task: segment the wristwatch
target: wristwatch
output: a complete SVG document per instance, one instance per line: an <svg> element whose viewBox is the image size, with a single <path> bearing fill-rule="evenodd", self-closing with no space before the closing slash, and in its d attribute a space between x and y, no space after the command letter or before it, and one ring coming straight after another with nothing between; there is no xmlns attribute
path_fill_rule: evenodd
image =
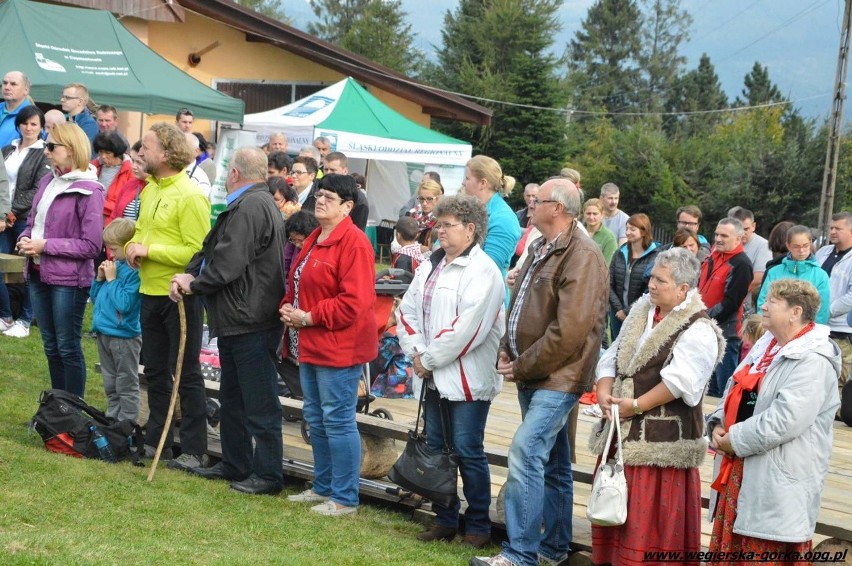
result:
<svg viewBox="0 0 852 566"><path fill-rule="evenodd" d="M643 412L640 407L637 398L634 398L632 403L633 411L635 415L639 415L643 414Z"/></svg>
<svg viewBox="0 0 852 566"><path fill-rule="evenodd" d="M306 327L307 325L307 313L303 312L301 318L302 327Z"/></svg>

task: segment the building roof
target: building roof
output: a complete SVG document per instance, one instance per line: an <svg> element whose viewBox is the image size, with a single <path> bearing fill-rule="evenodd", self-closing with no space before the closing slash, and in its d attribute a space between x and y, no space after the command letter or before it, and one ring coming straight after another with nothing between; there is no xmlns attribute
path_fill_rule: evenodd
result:
<svg viewBox="0 0 852 566"><path fill-rule="evenodd" d="M192 11L245 33L247 41L270 44L339 72L345 76L350 76L362 83L374 86L420 105L424 112L436 118L455 120L482 125L490 125L492 114L490 109L458 96L437 90L388 68L281 22L264 16L231 0L142 0L130 3L132 11L124 14L128 3L122 0L58 0L62 3L109 10L121 16L131 16L149 20L181 22L185 20L184 10Z"/></svg>

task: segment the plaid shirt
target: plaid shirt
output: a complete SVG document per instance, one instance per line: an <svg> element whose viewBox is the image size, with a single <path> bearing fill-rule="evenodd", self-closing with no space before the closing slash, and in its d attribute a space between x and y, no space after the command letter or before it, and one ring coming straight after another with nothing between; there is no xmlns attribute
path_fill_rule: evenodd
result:
<svg viewBox="0 0 852 566"><path fill-rule="evenodd" d="M430 328L430 320L431 304L432 300L439 276L446 264L446 260L442 259L434 268L424 284L423 297L423 330ZM431 337L424 331L424 336L427 340Z"/></svg>
<svg viewBox="0 0 852 566"><path fill-rule="evenodd" d="M536 266L545 256L553 250L556 241L561 233L549 242L545 242L543 237L539 238L533 245L535 249L532 262L522 281L515 299L514 305L510 313L507 324L508 336L508 345L510 349L510 354L513 358L517 358L520 354L517 345L517 331L518 323L528 289L532 280L532 276Z"/></svg>
<svg viewBox="0 0 852 566"><path fill-rule="evenodd" d="M427 260L421 250L421 244L417 242L400 248L394 255L395 260L398 256L403 255L410 256L415 264L415 268L425 261Z"/></svg>

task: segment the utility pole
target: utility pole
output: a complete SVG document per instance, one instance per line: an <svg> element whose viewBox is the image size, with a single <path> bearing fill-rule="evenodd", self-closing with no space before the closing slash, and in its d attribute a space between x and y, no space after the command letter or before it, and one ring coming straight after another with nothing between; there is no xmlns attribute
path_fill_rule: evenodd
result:
<svg viewBox="0 0 852 566"><path fill-rule="evenodd" d="M819 230L827 242L834 202L836 180L842 124L843 109L846 96L846 84L850 45L850 28L852 28L852 0L846 0L841 33L834 95L832 103L832 109L829 125L828 140L822 187L819 218Z"/></svg>

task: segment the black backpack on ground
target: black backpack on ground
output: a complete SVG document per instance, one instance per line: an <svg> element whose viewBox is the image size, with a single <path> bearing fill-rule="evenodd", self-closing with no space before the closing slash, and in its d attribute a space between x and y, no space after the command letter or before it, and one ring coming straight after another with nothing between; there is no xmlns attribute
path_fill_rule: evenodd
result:
<svg viewBox="0 0 852 566"><path fill-rule="evenodd" d="M42 438L48 450L77 457L102 459L94 441L91 426L95 426L98 432L106 438L116 461L131 459L135 465L142 465L140 460L144 447L141 427L134 421L127 419L120 421L87 404L83 399L76 395L63 390L51 389L42 392L39 399L39 408L33 418L30 425Z"/></svg>

